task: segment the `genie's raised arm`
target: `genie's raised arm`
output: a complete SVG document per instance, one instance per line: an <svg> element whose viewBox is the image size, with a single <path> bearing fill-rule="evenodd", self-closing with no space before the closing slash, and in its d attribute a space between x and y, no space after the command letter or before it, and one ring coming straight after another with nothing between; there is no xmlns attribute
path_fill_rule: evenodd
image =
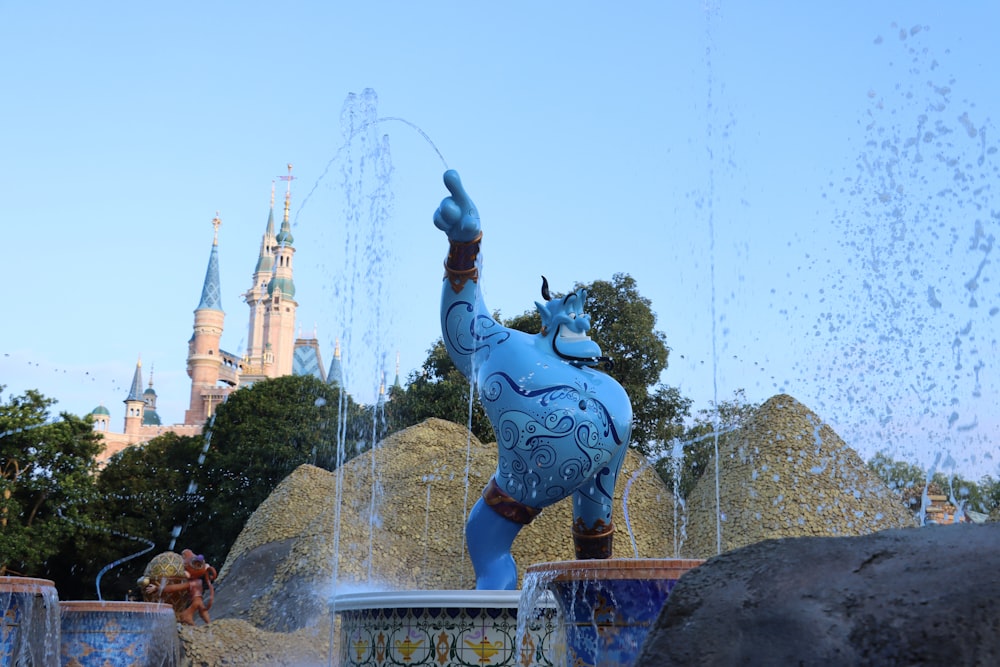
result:
<svg viewBox="0 0 1000 667"><path fill-rule="evenodd" d="M478 364L477 355L488 355L489 345L486 341L497 336L504 337L504 329L491 317L482 300L479 284L479 251L482 234L478 211L466 192L456 171L448 170L444 175L444 182L451 195L443 200L434 215L434 225L447 234L451 247L445 262L445 282L442 290L441 319L443 340L452 359L460 371L471 380L473 366Z"/></svg>

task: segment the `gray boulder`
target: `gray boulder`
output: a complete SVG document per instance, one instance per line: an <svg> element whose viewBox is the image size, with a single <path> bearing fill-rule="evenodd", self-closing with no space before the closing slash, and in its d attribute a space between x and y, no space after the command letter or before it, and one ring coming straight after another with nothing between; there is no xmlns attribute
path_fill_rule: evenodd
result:
<svg viewBox="0 0 1000 667"><path fill-rule="evenodd" d="M635 665L641 667L684 665L1000 665L1000 524L943 526L889 530L859 537L809 537L769 540L717 556L684 576L673 590Z"/></svg>

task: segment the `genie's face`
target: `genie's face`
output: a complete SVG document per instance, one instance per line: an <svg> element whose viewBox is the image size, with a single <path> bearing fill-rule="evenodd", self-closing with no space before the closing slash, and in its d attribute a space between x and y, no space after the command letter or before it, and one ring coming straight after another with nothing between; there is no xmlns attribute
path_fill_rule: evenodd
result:
<svg viewBox="0 0 1000 667"><path fill-rule="evenodd" d="M587 334L590 328L590 316L583 311L588 293L583 288L560 298L535 303L541 317L543 327L541 335L546 338L551 337L552 350L559 357L572 363L594 365L600 361L601 349Z"/></svg>

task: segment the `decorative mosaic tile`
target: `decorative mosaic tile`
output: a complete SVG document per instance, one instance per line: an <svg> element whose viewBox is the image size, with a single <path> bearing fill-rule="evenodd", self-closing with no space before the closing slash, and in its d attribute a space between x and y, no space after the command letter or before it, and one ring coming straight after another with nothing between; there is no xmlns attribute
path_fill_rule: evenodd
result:
<svg viewBox="0 0 1000 667"><path fill-rule="evenodd" d="M670 592L683 574L701 564L701 560L661 559L615 560L600 561L572 561L538 564L529 567L526 579L535 577L554 594L560 611L559 617L564 623L567 660L572 667L596 667L600 665L629 665L633 663Z"/></svg>
<svg viewBox="0 0 1000 667"><path fill-rule="evenodd" d="M60 664L64 667L173 667L179 663L179 646L174 612L171 606L163 604L135 602L72 601L60 603L61 613L62 658Z"/></svg>
<svg viewBox="0 0 1000 667"><path fill-rule="evenodd" d="M529 623L520 647L516 647L517 625L517 609L500 607L478 608L445 608L443 615L438 608L413 608L363 609L341 612L340 665L356 667L371 667L424 665L438 667L522 667L547 666L553 664L547 657L554 630L554 610L543 610L537 619Z"/></svg>

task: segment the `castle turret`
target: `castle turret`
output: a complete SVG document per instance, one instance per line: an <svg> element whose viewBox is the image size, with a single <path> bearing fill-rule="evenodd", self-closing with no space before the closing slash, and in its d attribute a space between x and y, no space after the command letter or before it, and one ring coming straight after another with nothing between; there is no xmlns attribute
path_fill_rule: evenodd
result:
<svg viewBox="0 0 1000 667"><path fill-rule="evenodd" d="M138 359L128 397L123 401L126 407L126 411L124 425L124 433L129 435L138 433L144 416L145 406L142 392L141 359Z"/></svg>
<svg viewBox="0 0 1000 667"><path fill-rule="evenodd" d="M142 421L142 425L147 426L159 426L163 424L156 410L157 395L153 387L153 370L151 366L149 380L147 389L142 394L144 405L144 413Z"/></svg>
<svg viewBox="0 0 1000 667"><path fill-rule="evenodd" d="M90 413L94 423L94 431L107 432L110 428L110 412L102 403Z"/></svg>
<svg viewBox="0 0 1000 667"><path fill-rule="evenodd" d="M224 323L224 313L221 306L218 251L218 231L221 221L217 213L212 222L214 229L214 237L200 302L194 313L193 335L189 342L187 372L192 381L189 409L185 413L185 424L202 424L214 413L214 407L223 401L227 393L225 389L217 387L223 358L219 347Z"/></svg>
<svg viewBox="0 0 1000 667"><path fill-rule="evenodd" d="M294 299L295 289L293 278L293 258L295 251L290 224L290 188L293 177L291 173L292 165L288 164L288 176L281 178L288 181L285 199L283 220L279 231L275 238L277 244L274 250L274 263L272 275L267 287L263 327L265 348L263 376L276 377L293 374L295 335L295 322L297 303Z"/></svg>
<svg viewBox="0 0 1000 667"><path fill-rule="evenodd" d="M266 346L264 338L264 326L268 285L273 275L275 261L274 254L278 243L276 237L274 223L274 183L272 182L270 207L265 231L263 235L258 259L252 277L252 286L243 296L250 310L248 341L244 357L244 369L247 376L263 377L264 357Z"/></svg>

